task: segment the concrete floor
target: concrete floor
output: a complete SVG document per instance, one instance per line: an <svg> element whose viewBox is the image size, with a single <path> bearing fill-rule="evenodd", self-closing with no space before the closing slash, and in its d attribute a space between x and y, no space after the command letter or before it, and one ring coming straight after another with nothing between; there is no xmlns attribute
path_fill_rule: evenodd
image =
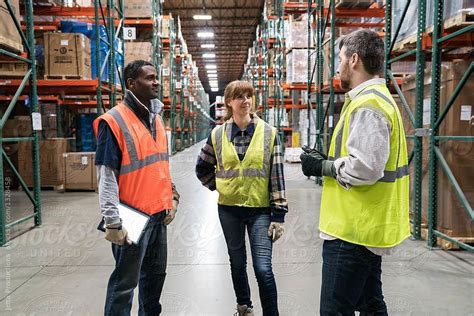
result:
<svg viewBox="0 0 474 316"><path fill-rule="evenodd" d="M42 195L43 213L43 226L22 234L31 224L24 224L11 233L19 236L0 250L0 315L98 315L102 313L106 284L114 264L109 244L96 229L99 218L98 195L92 192L71 192L63 194L45 190ZM168 231L169 254L168 273L162 298L164 315L232 315L235 304L225 243L217 215L217 195L201 186L194 174L194 165L201 143L172 157L172 176L181 196L181 202L177 216ZM384 292L390 315L474 315L474 255L463 252L429 251L423 243L408 240L393 254L384 258L383 269ZM302 176L299 164L286 164L285 169L290 211L286 218L285 235L275 244L273 263L278 289L281 315L318 315L321 274L321 241L318 237L317 224L321 189ZM24 192L11 192L12 220L32 211ZM249 275L257 315L261 315L257 286L251 268ZM133 314L138 313L135 300Z"/></svg>

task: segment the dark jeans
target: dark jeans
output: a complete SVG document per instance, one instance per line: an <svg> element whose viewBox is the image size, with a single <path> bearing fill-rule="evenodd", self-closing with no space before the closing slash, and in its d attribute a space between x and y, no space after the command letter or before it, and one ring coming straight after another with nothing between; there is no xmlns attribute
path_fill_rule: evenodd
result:
<svg viewBox="0 0 474 316"><path fill-rule="evenodd" d="M167 255L167 234L166 226L162 223L165 216L165 212L161 212L152 216L140 240L139 244L120 246L112 244L112 250L116 263L115 268L110 277L108 284L104 315L130 315L133 297L133 292L138 283L139 286L139 315L157 315L161 313L161 309L160 298L166 275Z"/></svg>
<svg viewBox="0 0 474 316"><path fill-rule="evenodd" d="M267 234L270 222L270 213L248 208L222 206L218 205L220 222L224 233L230 259L232 281L238 304L243 305L252 306L250 290L246 268L247 263L247 259L245 243L245 228L247 228L249 238L254 271L256 276L259 289L259 293L263 311L263 315L268 316L279 315L277 299L277 290L271 262L272 258L272 243L270 238Z"/></svg>
<svg viewBox="0 0 474 316"><path fill-rule="evenodd" d="M386 306L382 292L381 271L381 264L382 260L381 256L376 255L363 246L336 239L331 241L325 240L323 246L323 250L322 254L323 258L322 281L320 305L320 315L354 315L354 311L359 311L361 315L388 315Z"/></svg>

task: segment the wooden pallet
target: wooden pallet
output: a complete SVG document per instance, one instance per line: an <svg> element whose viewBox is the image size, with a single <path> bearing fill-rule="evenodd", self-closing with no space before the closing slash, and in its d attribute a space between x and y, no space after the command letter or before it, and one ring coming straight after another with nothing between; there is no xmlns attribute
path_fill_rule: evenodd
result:
<svg viewBox="0 0 474 316"><path fill-rule="evenodd" d="M372 0L337 0L335 6L337 8L368 8L375 2Z"/></svg>
<svg viewBox="0 0 474 316"><path fill-rule="evenodd" d="M437 237L437 245L444 250L460 250L461 248L447 240ZM465 243L470 245L474 245L474 237L458 237L450 236L450 237L459 241L460 242ZM421 237L424 241L428 239L428 231L427 227L422 227L427 225L422 225L421 232Z"/></svg>
<svg viewBox="0 0 474 316"><path fill-rule="evenodd" d="M52 80L89 80L90 78L85 76L75 75L45 75L45 79Z"/></svg>
<svg viewBox="0 0 474 316"><path fill-rule="evenodd" d="M444 20L444 30L452 32L457 30L471 25L474 24L474 14L471 10L471 12L462 11L457 14L451 17ZM429 35L433 32L433 26L431 26L426 30Z"/></svg>
<svg viewBox="0 0 474 316"><path fill-rule="evenodd" d="M417 41L416 34L413 34L395 43L393 47L393 51L407 51L416 48L416 43Z"/></svg>

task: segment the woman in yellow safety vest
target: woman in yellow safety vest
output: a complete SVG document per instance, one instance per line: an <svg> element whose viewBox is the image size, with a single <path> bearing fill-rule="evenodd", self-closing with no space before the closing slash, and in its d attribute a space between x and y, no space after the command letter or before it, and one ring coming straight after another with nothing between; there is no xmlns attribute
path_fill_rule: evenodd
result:
<svg viewBox="0 0 474 316"><path fill-rule="evenodd" d="M217 190L219 194L218 205L219 218L224 234L230 259L231 272L234 289L237 300L237 315L254 315L246 269L245 231L247 228L255 274L258 282L260 298L264 315L278 315L277 290L271 262L272 256L272 243L282 236L284 217L288 209L285 193L282 153L280 142L275 129L252 112L252 99L254 95L254 89L248 81L232 81L225 89L224 100L227 113L224 118L225 122L214 129L200 153L196 167L196 173L202 184L211 190Z"/></svg>

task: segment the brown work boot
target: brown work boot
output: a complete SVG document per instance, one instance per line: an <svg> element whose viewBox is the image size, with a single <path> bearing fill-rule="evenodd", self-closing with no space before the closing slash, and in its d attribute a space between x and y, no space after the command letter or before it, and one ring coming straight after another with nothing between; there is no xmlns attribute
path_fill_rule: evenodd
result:
<svg viewBox="0 0 474 316"><path fill-rule="evenodd" d="M253 308L249 307L246 306L248 305L240 305L238 304L236 308L237 310L237 312L233 315L236 316L254 316Z"/></svg>

